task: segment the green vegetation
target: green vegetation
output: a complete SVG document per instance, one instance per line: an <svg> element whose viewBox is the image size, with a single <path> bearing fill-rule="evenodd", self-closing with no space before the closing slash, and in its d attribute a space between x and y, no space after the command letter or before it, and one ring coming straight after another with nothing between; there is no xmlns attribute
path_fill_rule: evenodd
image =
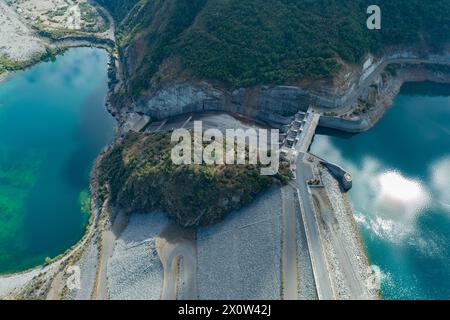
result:
<svg viewBox="0 0 450 320"><path fill-rule="evenodd" d="M422 64L423 67L428 70L435 72L450 73L450 67L449 65L437 64Z"/></svg>
<svg viewBox="0 0 450 320"><path fill-rule="evenodd" d="M101 24L96 31L97 32L104 32L108 31L111 26L111 22L109 18L105 13L105 11L100 8L98 8L98 5L93 5L93 9L94 7L97 12L95 13L98 14L101 19Z"/></svg>
<svg viewBox="0 0 450 320"><path fill-rule="evenodd" d="M221 220L228 212L238 209L252 200L257 194L271 186L277 178L280 182L286 182L286 177L280 174L275 177L261 176L259 165L173 165L170 156L173 145L170 140L170 134L147 135L142 133L129 133L122 143L115 145L102 160L100 177L101 193L103 197L110 193L112 202L130 211L147 212L161 209L183 226L202 225L207 225Z"/></svg>
<svg viewBox="0 0 450 320"><path fill-rule="evenodd" d="M80 194L80 199L79 197L81 212L84 214L89 215L90 213L90 194L88 190L83 190Z"/></svg>
<svg viewBox="0 0 450 320"><path fill-rule="evenodd" d="M385 71L392 76L396 76L397 75L397 71L400 66L397 64L390 64L386 67Z"/></svg>
<svg viewBox="0 0 450 320"><path fill-rule="evenodd" d="M80 3L79 6L81 15L81 19L83 22L83 30L87 32L96 32L95 27L97 23L98 14L96 9L89 4L87 3Z"/></svg>
<svg viewBox="0 0 450 320"><path fill-rule="evenodd" d="M54 10L49 11L48 10L47 15L49 18L53 18L63 16L66 12L68 10L69 6L66 5L58 8Z"/></svg>
<svg viewBox="0 0 450 320"><path fill-rule="evenodd" d="M46 47L45 53L40 54L36 54L31 57L31 59L24 61L18 61L10 59L8 56L0 54L0 74L6 71L15 71L24 69L37 63L41 61L54 61L56 56L65 52L65 48L56 48Z"/></svg>
<svg viewBox="0 0 450 320"><path fill-rule="evenodd" d="M23 67L23 63L10 59L8 56L4 55L0 55L0 73L2 73L6 71L12 71L21 69Z"/></svg>
<svg viewBox="0 0 450 320"><path fill-rule="evenodd" d="M98 8L98 6L87 3L80 3L79 6L81 14L82 26L82 32L103 32L107 31L110 27L110 22L108 18L101 9Z"/></svg>
<svg viewBox="0 0 450 320"><path fill-rule="evenodd" d="M18 257L23 250L25 243L25 237L23 231L26 215L26 209L24 205L30 191L37 181L39 170L43 160L43 156L38 152L26 151L20 156L8 147L2 146L0 148L0 221L2 222L0 226L0 272L16 270ZM0 110L0 117L3 115Z"/></svg>
<svg viewBox="0 0 450 320"><path fill-rule="evenodd" d="M137 95L167 77L168 70L171 77L187 76L219 82L229 87L250 86L258 84L275 84L294 83L300 79L329 77L338 71L342 60L348 63L358 63L366 52L378 53L385 48L392 46L422 44L437 50L450 38L450 2L446 0L381 0L377 2L382 11L382 29L370 31L366 27L366 8L374 2L367 0L245 0L127 0L100 0L112 13L118 24L117 30L122 57L131 59L130 63L128 92Z"/></svg>
<svg viewBox="0 0 450 320"><path fill-rule="evenodd" d="M48 29L41 24L38 24L34 26L39 35L45 37L49 38L53 40L59 40L65 37L70 36L80 36L84 35L84 33L76 30L62 29L52 28L54 29Z"/></svg>
<svg viewBox="0 0 450 320"><path fill-rule="evenodd" d="M113 17L118 21L120 21L125 18L128 13L140 0L99 0L97 2L108 9Z"/></svg>
<svg viewBox="0 0 450 320"><path fill-rule="evenodd" d="M421 63L419 66L425 70L427 70L435 73L440 72L446 74L450 73L450 66L442 64L430 63ZM399 70L402 69L406 69L411 68L411 65L405 64L403 64L405 65L393 63L395 64L390 64L386 67L385 71L390 75L392 76L396 76Z"/></svg>

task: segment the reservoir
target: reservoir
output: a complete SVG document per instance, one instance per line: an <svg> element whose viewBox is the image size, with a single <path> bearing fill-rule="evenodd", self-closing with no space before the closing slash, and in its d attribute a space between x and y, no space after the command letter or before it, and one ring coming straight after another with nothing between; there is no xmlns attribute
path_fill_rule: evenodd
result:
<svg viewBox="0 0 450 320"><path fill-rule="evenodd" d="M62 253L76 243L83 235L89 216L89 173L94 160L102 149L112 140L113 135L114 119L106 112L105 101L107 90L107 70L108 54L104 50L88 48L76 48L68 51L54 61L41 63L27 70L16 73L10 78L0 84L0 273L15 272L43 263L47 257L53 257Z"/></svg>
<svg viewBox="0 0 450 320"><path fill-rule="evenodd" d="M450 85L430 83L409 83L404 85L393 106L375 126L367 132L350 136L316 135L311 152L343 167L352 173L354 179L353 188L349 193L356 219L368 251L370 261L374 265L381 283L382 296L386 299L450 299L450 293Z"/></svg>

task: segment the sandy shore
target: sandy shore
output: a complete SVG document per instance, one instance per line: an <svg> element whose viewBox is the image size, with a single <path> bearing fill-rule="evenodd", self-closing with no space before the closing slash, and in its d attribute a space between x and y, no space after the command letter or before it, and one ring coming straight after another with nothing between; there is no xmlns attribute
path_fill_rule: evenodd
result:
<svg viewBox="0 0 450 320"><path fill-rule="evenodd" d="M24 286L36 276L40 273L40 270L35 269L28 272L10 275L4 276L0 276L0 299L3 299L13 295L14 291Z"/></svg>

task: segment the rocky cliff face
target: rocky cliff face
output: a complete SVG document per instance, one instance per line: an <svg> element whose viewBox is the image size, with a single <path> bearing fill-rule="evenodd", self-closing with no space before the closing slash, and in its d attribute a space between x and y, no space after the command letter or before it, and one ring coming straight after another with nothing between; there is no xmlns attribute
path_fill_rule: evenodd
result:
<svg viewBox="0 0 450 320"><path fill-rule="evenodd" d="M357 86L363 70L353 66L346 65L338 75L332 79L312 81L303 81L300 85L282 86L256 86L245 88L227 89L222 86L205 81L199 81L183 78L168 81L161 83L151 91L138 97L134 102L123 95L123 90L119 90L119 94L115 94L112 100L111 111L118 115L132 113L146 114L153 119L160 119L186 113L206 111L221 111L242 114L267 123L277 126L290 122L290 117L300 110L305 111L313 104L328 109L339 107L347 98ZM123 63L127 64L124 69L129 69L127 60L134 60L134 55L130 55Z"/></svg>
<svg viewBox="0 0 450 320"><path fill-rule="evenodd" d="M280 86L274 87L263 87L245 88L229 91L218 89L205 82L201 83L189 82L185 82L175 83L161 89L154 94L147 97L141 97L134 109L134 111L146 114L155 119L164 118L180 114L192 112L211 111L221 111L244 114L252 117L258 120L278 124L283 124L290 120L287 118L299 110L306 110L313 101L314 98L307 91L297 87Z"/></svg>
<svg viewBox="0 0 450 320"><path fill-rule="evenodd" d="M326 127L354 133L368 130L379 121L385 112L392 104L394 99L399 93L402 86L405 82L416 82L429 81L441 83L450 83L450 54L438 56L430 56L425 60L417 60L423 62L409 63L394 63L390 64L380 72L376 74L368 85L362 90L357 100L348 103L345 111L340 113L330 112L325 112L320 119L320 125Z"/></svg>
<svg viewBox="0 0 450 320"><path fill-rule="evenodd" d="M434 81L445 82L449 81L450 70L444 66L450 63L450 54L432 55L404 51L394 52L379 59L368 56L365 64L359 68L348 66L331 81L326 82L320 81L303 83L298 86L259 86L229 90L224 89L206 82L182 80L168 82L152 93L140 96L138 100L126 106L121 106L117 112L146 114L153 119L160 119L186 113L206 111L221 111L244 114L257 120L266 122L275 126L279 126L288 122L291 116L300 110L306 111L310 105L323 113L320 125L352 132L358 132L366 130L376 123L398 93L402 84L407 81ZM442 65L441 69L426 66L431 65Z"/></svg>
<svg viewBox="0 0 450 320"><path fill-rule="evenodd" d="M339 0L326 5L316 1L273 1L269 4L265 0L231 1L205 0L142 0L101 1L113 14L117 23L118 57L122 82L111 97L111 111L120 116L131 112L147 114L156 119L187 112L210 110L237 112L272 123L284 123L287 117L314 104L321 111L342 113L358 99L367 97L369 87L386 61L399 52L401 57L411 55L404 48L418 47L415 56L424 56L429 50L440 51L448 39L442 35L450 27L447 23L450 4L445 0L436 0L432 2L404 0L383 0L379 3L384 9L382 30L373 32L365 28L367 0ZM366 56L367 52L376 52L376 57ZM388 52L394 47L397 53Z"/></svg>

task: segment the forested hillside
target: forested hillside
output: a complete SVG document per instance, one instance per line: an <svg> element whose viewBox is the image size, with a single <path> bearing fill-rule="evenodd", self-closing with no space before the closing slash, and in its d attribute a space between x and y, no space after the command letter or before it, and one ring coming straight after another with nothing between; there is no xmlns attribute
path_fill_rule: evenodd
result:
<svg viewBox="0 0 450 320"><path fill-rule="evenodd" d="M280 173L272 177L266 176L260 174L261 165L175 165L171 159L171 151L174 145L171 141L170 133L165 133L150 135L139 133L128 133L122 143L115 145L103 158L100 166L101 172L100 178L101 192L102 196L109 194L114 203L133 212L151 212L157 210L162 210L183 226L208 225L220 221L227 213L240 208L251 201L256 195L270 187L274 182L286 183L289 168L285 165L280 165Z"/></svg>
<svg viewBox="0 0 450 320"><path fill-rule="evenodd" d="M229 87L290 83L300 79L328 77L339 70L340 59L350 63L359 63L364 54L370 51L376 53L387 46L423 44L437 50L450 38L450 1L446 0L329 0L124 0L100 0L99 2L110 10L119 23L117 31L122 58L127 58L128 85L129 92L136 95L162 79L182 75L218 82ZM376 2L382 9L382 27L380 31L366 29L367 7Z"/></svg>

